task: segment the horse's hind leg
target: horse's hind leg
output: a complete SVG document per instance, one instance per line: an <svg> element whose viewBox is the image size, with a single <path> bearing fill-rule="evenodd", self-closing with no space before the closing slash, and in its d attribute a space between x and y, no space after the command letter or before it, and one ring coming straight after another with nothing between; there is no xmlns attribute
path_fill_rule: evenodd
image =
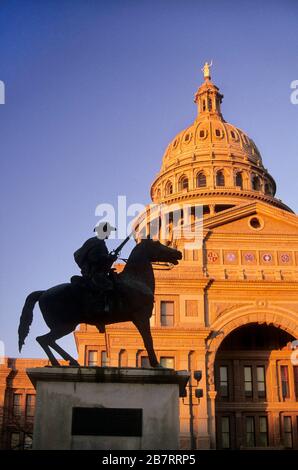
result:
<svg viewBox="0 0 298 470"><path fill-rule="evenodd" d="M51 332L47 334L42 336L37 337L36 340L40 345L43 349L48 357L53 367L54 366L60 366L59 362L58 361L53 354L49 347L50 337Z"/></svg>
<svg viewBox="0 0 298 470"><path fill-rule="evenodd" d="M65 336L70 333L75 329L72 325L71 327L65 328L61 328L52 330L49 334L49 346L57 352L64 360L69 361L70 365L75 366L80 366L80 364L70 355L62 348L56 343L56 340Z"/></svg>

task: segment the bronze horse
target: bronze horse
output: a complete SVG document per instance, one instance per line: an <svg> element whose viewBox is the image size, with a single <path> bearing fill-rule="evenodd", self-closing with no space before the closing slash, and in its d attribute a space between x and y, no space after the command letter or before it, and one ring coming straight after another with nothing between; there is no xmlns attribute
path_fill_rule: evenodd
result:
<svg viewBox="0 0 298 470"><path fill-rule="evenodd" d="M118 299L111 311L105 312L102 306L102 302L93 303L91 308L87 291L78 286L69 283L61 284L44 291L35 291L28 295L23 308L18 331L19 337L19 352L21 350L33 319L33 309L36 302L38 302L44 319L50 329L49 333L35 338L44 350L53 366L59 366L59 362L55 357L50 348L55 351L72 366L79 366L78 362L59 346L55 341L74 331L81 322L96 326L100 332L104 331L104 325L121 322L132 321L141 335L152 367L160 367L154 350L152 337L150 329L150 320L154 303L154 295L155 283L152 262L169 262L176 265L182 257L181 252L155 241L148 239L144 239L134 247L127 261L125 268L117 277L117 283L120 287L115 294Z"/></svg>

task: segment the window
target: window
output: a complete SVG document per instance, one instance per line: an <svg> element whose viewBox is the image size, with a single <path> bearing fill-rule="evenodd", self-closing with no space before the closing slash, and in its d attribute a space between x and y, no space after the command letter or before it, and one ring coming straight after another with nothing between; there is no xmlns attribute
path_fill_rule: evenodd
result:
<svg viewBox="0 0 298 470"><path fill-rule="evenodd" d="M268 195L272 195L272 191L271 186L269 183L265 183L265 194Z"/></svg>
<svg viewBox="0 0 298 470"><path fill-rule="evenodd" d="M10 443L10 447L12 450L16 450L20 449L20 433L14 432L12 434L11 432Z"/></svg>
<svg viewBox="0 0 298 470"><path fill-rule="evenodd" d="M255 176L254 176L252 180L252 186L253 190L260 191L261 188L260 181L259 177Z"/></svg>
<svg viewBox="0 0 298 470"><path fill-rule="evenodd" d="M200 172L197 177L197 187L206 187L206 175L202 172Z"/></svg>
<svg viewBox="0 0 298 470"><path fill-rule="evenodd" d="M141 356L141 367L144 368L150 368L150 364L148 356Z"/></svg>
<svg viewBox="0 0 298 470"><path fill-rule="evenodd" d="M216 185L219 186L225 186L225 179L223 171L218 171L216 175Z"/></svg>
<svg viewBox="0 0 298 470"><path fill-rule="evenodd" d="M294 380L295 392L296 400L298 400L298 366L294 366L293 368L294 376Z"/></svg>
<svg viewBox="0 0 298 470"><path fill-rule="evenodd" d="M236 136L234 131L231 131L231 135L232 139L236 139Z"/></svg>
<svg viewBox="0 0 298 470"><path fill-rule="evenodd" d="M262 228L262 225L260 219L257 217L252 217L249 222L249 223L252 228L257 230Z"/></svg>
<svg viewBox="0 0 298 470"><path fill-rule="evenodd" d="M284 427L284 444L286 448L292 448L293 444L292 433L292 421L291 416L284 416L284 423L283 421Z"/></svg>
<svg viewBox="0 0 298 470"><path fill-rule="evenodd" d="M228 398L229 394L228 373L228 366L220 366L219 372L219 376L220 396L223 398Z"/></svg>
<svg viewBox="0 0 298 470"><path fill-rule="evenodd" d="M166 185L165 190L165 194L167 195L171 195L173 192L173 186L171 182L168 182Z"/></svg>
<svg viewBox="0 0 298 470"><path fill-rule="evenodd" d="M126 350L122 349L119 353L119 367L127 367L128 365L128 355Z"/></svg>
<svg viewBox="0 0 298 470"><path fill-rule="evenodd" d="M264 366L257 366L257 384L258 398L263 398L263 400L266 396L265 376L265 370Z"/></svg>
<svg viewBox="0 0 298 470"><path fill-rule="evenodd" d="M93 367L93 366L97 366L98 362L98 354L97 350L89 350L88 353L88 366Z"/></svg>
<svg viewBox="0 0 298 470"><path fill-rule="evenodd" d="M174 326L174 302L170 301L162 301L161 304L161 325L164 326Z"/></svg>
<svg viewBox="0 0 298 470"><path fill-rule="evenodd" d="M208 98L208 107L209 111L212 111L212 102L211 98Z"/></svg>
<svg viewBox="0 0 298 470"><path fill-rule="evenodd" d="M215 131L215 135L218 137L222 136L221 135L221 133L220 129L216 129Z"/></svg>
<svg viewBox="0 0 298 470"><path fill-rule="evenodd" d="M235 184L236 186L241 188L242 190L243 186L243 181L242 174L241 172L237 172L235 178Z"/></svg>
<svg viewBox="0 0 298 470"><path fill-rule="evenodd" d="M207 130L202 129L201 131L200 129L199 136L202 140L203 139L205 138L207 134L206 131Z"/></svg>
<svg viewBox="0 0 298 470"><path fill-rule="evenodd" d="M32 444L33 440L31 436L29 435L25 435L24 440L24 450L31 450L32 448Z"/></svg>
<svg viewBox="0 0 298 470"><path fill-rule="evenodd" d="M175 367L175 361L174 357L160 357L160 363L162 367L174 369Z"/></svg>
<svg viewBox="0 0 298 470"><path fill-rule="evenodd" d="M290 395L289 390L289 381L288 370L288 366L281 366L280 370L282 395L283 401L285 398L289 398Z"/></svg>
<svg viewBox="0 0 298 470"><path fill-rule="evenodd" d="M222 447L223 449L227 449L230 448L230 421L229 417L222 417L221 420L221 439Z"/></svg>
<svg viewBox="0 0 298 470"><path fill-rule="evenodd" d="M252 367L250 366L245 366L244 369L244 388L245 396L246 398L250 398L253 396L253 392L252 373Z"/></svg>
<svg viewBox="0 0 298 470"><path fill-rule="evenodd" d="M203 100L203 111L206 111L206 102L207 101Z"/></svg>
<svg viewBox="0 0 298 470"><path fill-rule="evenodd" d="M159 235L161 222L159 217L156 218L150 221L149 228L150 235L151 239L158 239Z"/></svg>
<svg viewBox="0 0 298 470"><path fill-rule="evenodd" d="M26 397L26 416L28 417L32 417L34 416L35 406L35 395L31 394L27 394Z"/></svg>
<svg viewBox="0 0 298 470"><path fill-rule="evenodd" d="M106 353L106 351L101 351L101 367L107 367L108 363L107 351Z"/></svg>
<svg viewBox="0 0 298 470"><path fill-rule="evenodd" d="M16 394L16 392L13 396L13 416L20 416L21 414L21 399L22 395L20 394Z"/></svg>
<svg viewBox="0 0 298 470"><path fill-rule="evenodd" d="M246 446L249 447L254 447L255 445L255 425L254 418L253 416L249 416L247 417L246 418Z"/></svg>
<svg viewBox="0 0 298 470"><path fill-rule="evenodd" d="M268 445L268 430L267 417L265 416L260 416L259 419L259 442L260 446L265 447L269 446Z"/></svg>
<svg viewBox="0 0 298 470"><path fill-rule="evenodd" d="M179 189L180 191L184 190L188 190L188 178L186 176L182 176L180 179L179 184Z"/></svg>

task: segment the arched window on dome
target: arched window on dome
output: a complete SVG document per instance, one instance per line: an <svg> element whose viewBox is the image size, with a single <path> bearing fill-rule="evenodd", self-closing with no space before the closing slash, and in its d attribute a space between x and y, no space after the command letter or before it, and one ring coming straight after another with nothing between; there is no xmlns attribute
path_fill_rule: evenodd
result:
<svg viewBox="0 0 298 470"><path fill-rule="evenodd" d="M178 186L179 187L179 191L183 191L188 190L189 185L187 176L184 175L180 178Z"/></svg>
<svg viewBox="0 0 298 470"><path fill-rule="evenodd" d="M217 171L216 176L216 186L220 186L221 187L225 186L225 178L224 174L222 170L218 170L220 171Z"/></svg>
<svg viewBox="0 0 298 470"><path fill-rule="evenodd" d="M235 185L241 189L243 189L243 179L242 174L239 170L239 172L236 172L235 177Z"/></svg>
<svg viewBox="0 0 298 470"><path fill-rule="evenodd" d="M266 182L265 185L265 194L268 195L272 195L272 187L270 183L268 182Z"/></svg>
<svg viewBox="0 0 298 470"><path fill-rule="evenodd" d="M168 196L172 194L173 192L173 186L171 182L169 180L166 184L165 189L165 195Z"/></svg>
<svg viewBox="0 0 298 470"><path fill-rule="evenodd" d="M156 200L160 200L161 196L161 192L160 188L157 188L155 192L155 196Z"/></svg>
<svg viewBox="0 0 298 470"><path fill-rule="evenodd" d="M252 189L256 191L260 191L261 187L260 178L257 176L253 176L252 181Z"/></svg>
<svg viewBox="0 0 298 470"><path fill-rule="evenodd" d="M206 178L206 176L204 172L199 172L201 173L198 173L196 180L196 186L199 187L206 187L207 183Z"/></svg>

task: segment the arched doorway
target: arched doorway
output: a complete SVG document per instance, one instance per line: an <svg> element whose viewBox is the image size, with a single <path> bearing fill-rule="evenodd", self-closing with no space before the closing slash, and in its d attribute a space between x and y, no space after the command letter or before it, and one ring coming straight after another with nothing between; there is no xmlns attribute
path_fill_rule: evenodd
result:
<svg viewBox="0 0 298 470"><path fill-rule="evenodd" d="M291 363L291 343L295 338L285 331L271 325L253 323L237 328L225 337L216 354L214 373L215 373L215 387L217 392L215 405L217 449L242 449L271 447L278 448L298 448L298 367Z"/></svg>

